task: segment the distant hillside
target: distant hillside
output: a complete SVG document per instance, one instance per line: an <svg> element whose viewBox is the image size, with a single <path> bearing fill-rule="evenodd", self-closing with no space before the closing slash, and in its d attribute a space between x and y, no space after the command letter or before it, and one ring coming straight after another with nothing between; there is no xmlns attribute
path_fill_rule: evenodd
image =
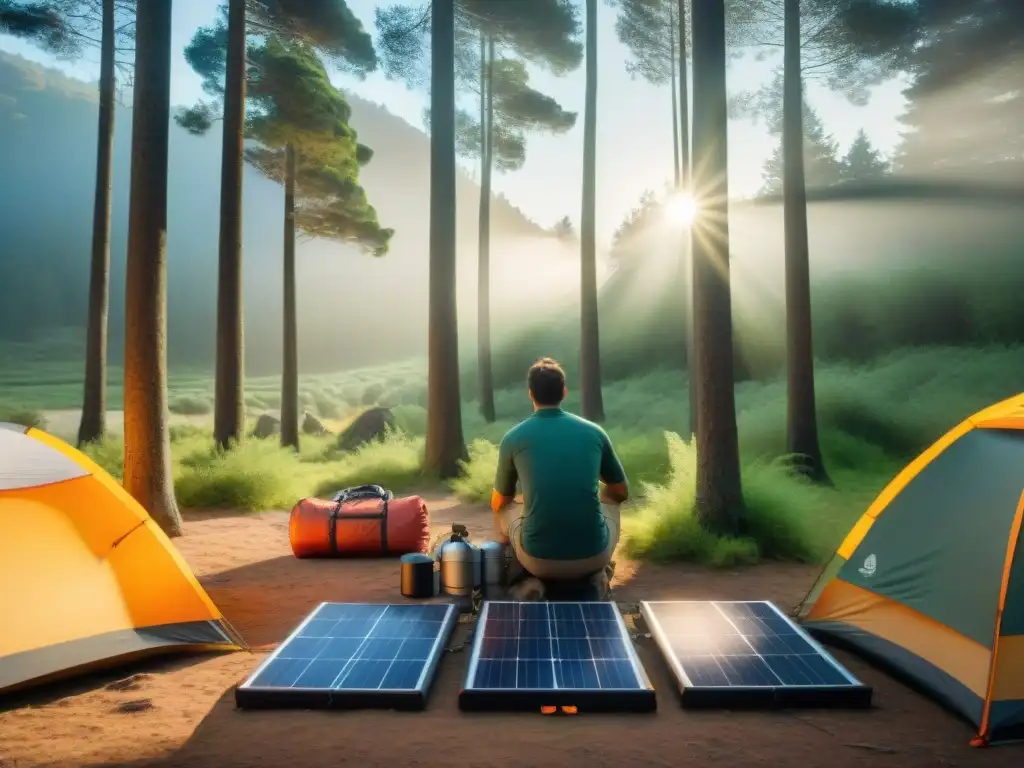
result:
<svg viewBox="0 0 1024 768"><path fill-rule="evenodd" d="M85 325L94 181L97 107L95 86L72 79L19 57L0 53L0 339L25 341L45 336L60 327ZM349 95L359 139L376 150L374 160L363 172L363 183L384 224L397 230L391 254L377 261L334 243L318 241L303 243L299 248L300 353L303 370L335 369L421 354L425 349L429 219L429 138L382 106ZM170 354L173 363L205 365L212 362L219 207L220 132L197 139L173 125L171 139L168 242ZM282 188L246 168L244 213L247 358L251 372L277 371L280 359ZM127 235L131 111L120 107L116 120L114 184L111 359L120 359L123 328L124 251ZM461 173L458 182L460 272L475 256L479 187ZM499 196L491 201L493 239L547 237L547 233ZM463 295L471 296L476 280L461 280Z"/></svg>

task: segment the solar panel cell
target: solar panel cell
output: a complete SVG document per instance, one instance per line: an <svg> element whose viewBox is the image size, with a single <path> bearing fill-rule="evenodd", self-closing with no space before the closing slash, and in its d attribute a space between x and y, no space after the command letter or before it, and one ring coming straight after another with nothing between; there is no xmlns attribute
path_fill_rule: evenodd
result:
<svg viewBox="0 0 1024 768"><path fill-rule="evenodd" d="M390 605L323 603L296 630L236 691L236 703L241 707L301 706L306 707L352 707L377 706L422 709L438 661L457 618L456 606L445 604L412 605L408 604Z"/></svg>
<svg viewBox="0 0 1024 768"><path fill-rule="evenodd" d="M820 646L769 602L680 601L641 603L641 612L677 678L684 705L702 706L756 704L824 704L858 706L870 706L871 689L855 679Z"/></svg>
<svg viewBox="0 0 1024 768"><path fill-rule="evenodd" d="M654 710L654 693L637 659L620 614L612 603L533 603L489 602L484 605L472 649L466 683L459 697L462 709L532 709L544 706L572 705L582 710L593 709Z"/></svg>

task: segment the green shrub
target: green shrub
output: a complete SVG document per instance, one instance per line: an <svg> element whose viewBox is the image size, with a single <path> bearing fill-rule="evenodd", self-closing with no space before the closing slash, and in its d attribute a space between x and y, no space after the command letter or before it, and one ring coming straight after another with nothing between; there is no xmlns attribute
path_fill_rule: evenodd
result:
<svg viewBox="0 0 1024 768"><path fill-rule="evenodd" d="M399 405L392 409L396 427L399 430L410 436L422 436L426 435L427 413L424 407L417 405Z"/></svg>
<svg viewBox="0 0 1024 768"><path fill-rule="evenodd" d="M265 400L253 394L249 394L245 396L245 403L247 408L253 411L261 411L266 410L268 406Z"/></svg>
<svg viewBox="0 0 1024 768"><path fill-rule="evenodd" d="M171 399L168 406L171 412L181 415L204 415L212 413L213 407L212 403L209 398L195 395L181 395Z"/></svg>
<svg viewBox="0 0 1024 768"><path fill-rule="evenodd" d="M825 492L794 476L784 462L761 463L746 467L743 478L746 513L746 535L742 537L722 537L702 529L693 512L696 486L696 450L674 433L666 433L670 471L665 484L646 484L643 489L643 504L624 518L623 529L625 550L631 555L655 560L692 561L716 567L723 567L754 563L763 558L815 562L822 559L826 550L816 536L814 523L821 510Z"/></svg>
<svg viewBox="0 0 1024 768"><path fill-rule="evenodd" d="M325 393L318 390L312 391L312 398L316 409L319 415L324 418L331 419L339 418L342 414L342 410L339 404Z"/></svg>
<svg viewBox="0 0 1024 768"><path fill-rule="evenodd" d="M46 421L43 415L38 411L11 405L7 405L0 403L0 422L4 422L42 429L46 429Z"/></svg>
<svg viewBox="0 0 1024 768"><path fill-rule="evenodd" d="M82 451L108 473L119 481L123 481L123 473L124 447L122 439L111 436L107 436L102 439L87 444L82 447Z"/></svg>
<svg viewBox="0 0 1024 768"><path fill-rule="evenodd" d="M210 449L206 452L198 451L189 459L183 460L175 481L175 490L180 506L187 508L218 508L257 511L290 507L295 501L306 493L310 478L295 454L267 441L246 440L226 452Z"/></svg>
<svg viewBox="0 0 1024 768"><path fill-rule="evenodd" d="M378 403L386 388L381 383L372 383L364 390L360 401L362 405L370 406Z"/></svg>
<svg viewBox="0 0 1024 768"><path fill-rule="evenodd" d="M361 446L353 452L341 454L324 472L320 481L315 488L315 495L326 496L343 488L366 484L376 484L395 491L422 490L424 485L430 484L421 473L423 441L398 433L391 433L381 440L376 440Z"/></svg>
<svg viewBox="0 0 1024 768"><path fill-rule="evenodd" d="M489 441L477 439L468 446L469 461L461 463L462 474L449 483L451 489L460 499L471 502L484 502L489 501L493 487L498 455L498 447Z"/></svg>

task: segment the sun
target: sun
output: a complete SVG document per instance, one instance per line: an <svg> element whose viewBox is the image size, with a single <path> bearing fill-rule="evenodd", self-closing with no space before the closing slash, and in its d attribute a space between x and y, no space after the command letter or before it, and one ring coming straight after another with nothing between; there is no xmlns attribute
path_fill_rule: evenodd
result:
<svg viewBox="0 0 1024 768"><path fill-rule="evenodd" d="M682 192L672 194L666 201L664 207L665 215L674 225L687 227L691 225L696 217L698 209L697 203L691 195Z"/></svg>

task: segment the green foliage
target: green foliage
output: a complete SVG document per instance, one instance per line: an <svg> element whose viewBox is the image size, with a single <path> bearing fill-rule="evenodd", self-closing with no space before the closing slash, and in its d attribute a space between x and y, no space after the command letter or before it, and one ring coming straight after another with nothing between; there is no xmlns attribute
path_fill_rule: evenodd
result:
<svg viewBox="0 0 1024 768"><path fill-rule="evenodd" d="M81 448L85 454L119 482L123 480L124 445L122 439L109 436L87 444Z"/></svg>
<svg viewBox="0 0 1024 768"><path fill-rule="evenodd" d="M748 465L743 472L744 496L747 505L746 534L743 538L721 537L704 530L693 515L696 486L696 450L673 433L666 433L670 471L665 484L647 484L643 490L643 502L624 527L626 550L630 555L658 560L686 560L720 567L754 563L761 559L794 560L800 562L819 562L827 556L828 548L815 540L823 510L827 507L827 493L796 476L784 462L761 462Z"/></svg>
<svg viewBox="0 0 1024 768"><path fill-rule="evenodd" d="M826 133L824 124L816 112L805 100L803 110L804 146L804 175L807 188L819 188L831 186L843 179L843 166L838 156L838 145L832 136ZM769 133L778 137L778 142L772 155L766 162L763 169L763 186L759 194L766 195L781 194L783 185L783 151L781 131L782 113L782 90L783 72L778 69L772 88L773 95L777 95L777 110L770 113Z"/></svg>
<svg viewBox="0 0 1024 768"><path fill-rule="evenodd" d="M314 2L307 0L247 0L248 23L260 33L266 35L272 34L284 39L300 41L316 49L335 66L344 71L362 77L376 70L378 62L371 37L358 17L350 9L346 0L321 0Z"/></svg>
<svg viewBox="0 0 1024 768"><path fill-rule="evenodd" d="M246 159L271 179L284 183L283 149L292 145L298 158L296 177L296 227L308 236L353 243L378 256L386 254L394 230L382 228L358 181L359 168L370 160L373 151L358 143L356 132L349 124L351 111L344 97L331 83L322 63L310 47L299 44L286 45L273 37L260 46L250 46L251 80L248 92L250 107L247 133L262 146L246 150Z"/></svg>
<svg viewBox="0 0 1024 768"><path fill-rule="evenodd" d="M529 86L529 76L523 61L501 57L493 62L491 88L493 112L491 126L491 149L494 166L501 171L519 170L525 162L526 134L532 132L560 134L570 130L576 123L577 113L564 110L555 100ZM456 114L456 141L459 154L469 158L480 158L482 132L479 118L467 110L459 109ZM425 127L430 128L430 115L427 109L424 114Z"/></svg>
<svg viewBox="0 0 1024 768"><path fill-rule="evenodd" d="M868 100L871 87L896 74L906 62L916 37L917 17L914 6L908 3L893 3L888 0L801 0L801 70L805 79L820 79L832 90L843 93L853 104L864 105ZM732 46L740 49L751 48L765 56L770 51L781 53L783 41L783 11L786 0L745 0L741 3L729 3L730 20L727 29Z"/></svg>
<svg viewBox="0 0 1024 768"><path fill-rule="evenodd" d="M44 429L46 425L43 415L38 411L19 406L8 405L0 402L0 422L3 422Z"/></svg>
<svg viewBox="0 0 1024 768"><path fill-rule="evenodd" d="M80 58L86 49L99 47L102 36L102 3L98 0L48 0L28 3L23 0L0 0L0 33L30 41L47 52L69 59ZM116 40L115 45L117 67L131 68L132 54L135 26L135 0L114 0Z"/></svg>
<svg viewBox="0 0 1024 768"><path fill-rule="evenodd" d="M324 496L343 488L366 484L377 484L397 492L421 490L430 482L424 478L420 468L423 457L423 440L399 433L392 433L383 439L366 443L353 452L346 453L340 461L332 465L330 471L320 480L315 489L315 495Z"/></svg>
<svg viewBox="0 0 1024 768"><path fill-rule="evenodd" d="M359 169L370 161L373 150L359 143L357 135L349 123L352 112L345 98L332 84L316 49L290 27L280 27L279 35L248 42L248 70L246 135L259 144L245 149L245 159L270 179L284 184L284 149L291 145L297 154L295 216L296 228L309 237L337 240L356 245L377 257L386 254L394 230L382 228L358 179ZM185 54L192 68L203 77L205 91L222 98L227 45L227 26L223 18L215 27L198 29ZM193 134L208 132L219 113L219 104L202 102L175 115L179 125ZM261 31L279 28L257 26ZM327 38L319 38L321 49ZM283 5L303 5L297 1Z"/></svg>
<svg viewBox="0 0 1024 768"><path fill-rule="evenodd" d="M217 451L202 455L193 455L190 461L181 468L175 479L175 491L179 504L185 508L229 508L257 511L290 507L305 491L299 458L269 441L246 440L228 451Z"/></svg>
<svg viewBox="0 0 1024 768"><path fill-rule="evenodd" d="M615 25L616 34L619 40L629 51L632 58L627 62L626 69L634 78L639 77L652 84L659 85L669 82L672 72L673 61L678 61L679 53L678 39L677 0L615 0L619 10Z"/></svg>
<svg viewBox="0 0 1024 768"><path fill-rule="evenodd" d="M493 488L498 458L498 446L494 443L481 439L471 441L468 447L468 460L460 463L463 474L449 482L450 489L463 500L471 502L489 502Z"/></svg>
<svg viewBox="0 0 1024 768"><path fill-rule="evenodd" d="M181 395L171 399L168 406L171 413L186 415L204 415L212 412L213 408L212 403L208 397L192 395Z"/></svg>
<svg viewBox="0 0 1024 768"><path fill-rule="evenodd" d="M880 152L874 148L863 129L861 128L841 162L841 178L845 181L859 181L874 180L882 177L890 172L890 164L885 160Z"/></svg>
<svg viewBox="0 0 1024 768"><path fill-rule="evenodd" d="M940 173L1004 179L1018 185L1024 176L1024 93L1019 84L1024 52L1020 45L1020 31L1024 26L1024 4L1014 0L963 0L953 3L942 0L918 0L920 26L918 45L914 46L909 68L914 77L911 85L904 93L910 103L900 119L907 129L896 162L902 171L917 174Z"/></svg>
<svg viewBox="0 0 1024 768"><path fill-rule="evenodd" d="M18 2L14 0L0 0L0 33L40 43L46 48L56 51L65 50L75 43L63 17L47 4L42 2Z"/></svg>
<svg viewBox="0 0 1024 768"><path fill-rule="evenodd" d="M319 2L304 0L246 0L247 32L249 36L273 37L293 43L308 45L330 59L333 65L363 77L377 68L377 59L370 36L344 0L326 0ZM212 26L199 28L185 49L184 55L191 68L201 77L204 91L218 99L223 97L227 42L227 4L219 6L218 19Z"/></svg>

